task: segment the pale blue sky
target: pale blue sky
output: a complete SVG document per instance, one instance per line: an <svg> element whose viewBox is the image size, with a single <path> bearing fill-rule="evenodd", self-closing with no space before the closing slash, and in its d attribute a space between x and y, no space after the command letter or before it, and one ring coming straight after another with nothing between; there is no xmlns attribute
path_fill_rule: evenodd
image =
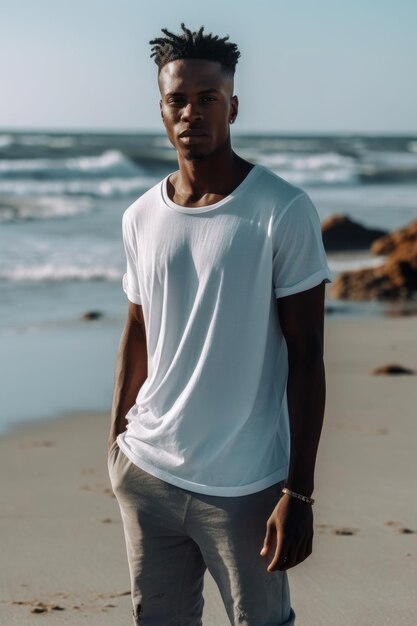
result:
<svg viewBox="0 0 417 626"><path fill-rule="evenodd" d="M234 132L267 131L288 133L319 132L417 133L417 88L416 73L417 51L417 2L413 0L259 0L248 2L244 0L180 0L0 0L1 37L0 42L0 129L37 129L164 130L160 122L155 62L150 57L149 40L160 35L161 26L179 32L181 20L194 31L204 24L207 31L223 36L229 34L230 40L238 44L242 56L237 66L234 91L240 98L240 110Z"/></svg>

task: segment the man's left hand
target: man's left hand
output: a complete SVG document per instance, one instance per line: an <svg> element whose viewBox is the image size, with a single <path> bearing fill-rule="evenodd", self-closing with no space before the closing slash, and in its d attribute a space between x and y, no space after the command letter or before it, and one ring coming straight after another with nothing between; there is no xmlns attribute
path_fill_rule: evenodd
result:
<svg viewBox="0 0 417 626"><path fill-rule="evenodd" d="M260 552L261 556L267 556L275 544L275 553L267 568L269 572L276 570L284 571L291 568L305 560L312 553L313 529L313 518L312 505L287 494L283 494L268 520L263 548Z"/></svg>

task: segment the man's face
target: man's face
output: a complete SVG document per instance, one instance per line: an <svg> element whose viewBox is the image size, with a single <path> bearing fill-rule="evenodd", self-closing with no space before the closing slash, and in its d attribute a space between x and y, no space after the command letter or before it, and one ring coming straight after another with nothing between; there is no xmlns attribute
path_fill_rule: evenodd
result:
<svg viewBox="0 0 417 626"><path fill-rule="evenodd" d="M220 63L214 61L195 59L174 60L163 66L159 76L159 86L161 94L160 108L169 140L178 152L187 160L200 159L210 155L228 140L230 119L234 119L237 113L238 105L237 97L233 95L233 78L223 75Z"/></svg>

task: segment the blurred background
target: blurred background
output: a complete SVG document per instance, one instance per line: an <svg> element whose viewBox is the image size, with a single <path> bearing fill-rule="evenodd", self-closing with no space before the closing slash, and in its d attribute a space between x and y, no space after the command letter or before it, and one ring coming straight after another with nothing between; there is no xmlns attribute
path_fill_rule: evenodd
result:
<svg viewBox="0 0 417 626"><path fill-rule="evenodd" d="M59 415L76 410L110 410L116 353L127 310L127 300L120 284L125 265L120 223L124 210L143 192L177 167L176 153L167 140L160 120L157 68L150 54L149 40L160 35L162 26L179 33L181 21L194 31L200 27L236 42L241 52L234 87L240 101L239 117L232 130L234 148L242 157L264 165L309 193L323 221L331 226L325 243L333 276L381 267L387 258L369 249L375 237L409 225L417 216L417 83L415 79L417 6L415 2L308 0L290 2L270 0L199 3L183 0L179 7L169 1L47 0L1 0L0 15L2 28L0 63L0 331L2 399L0 421L1 433L15 423ZM395 299L338 297L328 292L326 311L334 317L365 317L391 314L405 305ZM346 231L335 231L334 215L344 215ZM363 228L358 236L351 221Z"/></svg>

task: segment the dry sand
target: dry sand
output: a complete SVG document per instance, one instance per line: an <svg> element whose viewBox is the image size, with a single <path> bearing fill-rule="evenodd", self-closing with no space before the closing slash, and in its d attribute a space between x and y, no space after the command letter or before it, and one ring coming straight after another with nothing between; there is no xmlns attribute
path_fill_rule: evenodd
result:
<svg viewBox="0 0 417 626"><path fill-rule="evenodd" d="M390 362L417 370L417 318L394 318L337 320L326 317L325 356L327 379L327 402L325 419L316 468L314 516L315 528L313 555L288 572L297 626L414 626L417 622L417 376L374 376L371 369ZM0 466L2 481L0 518L2 543L0 618L1 625L85 624L93 626L131 625L131 602L123 532L118 506L112 493L107 472L106 442L109 425L109 414L97 413L68 416L34 425L21 426L0 439ZM215 583L206 576L204 626L226 626L228 622Z"/></svg>

